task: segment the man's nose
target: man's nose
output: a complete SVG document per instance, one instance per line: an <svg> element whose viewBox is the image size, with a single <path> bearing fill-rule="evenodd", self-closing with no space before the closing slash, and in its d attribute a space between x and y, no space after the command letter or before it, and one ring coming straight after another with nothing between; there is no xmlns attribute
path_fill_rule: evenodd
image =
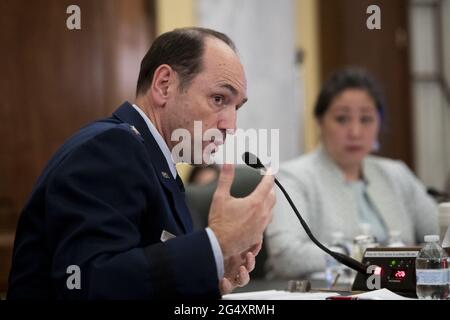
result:
<svg viewBox="0 0 450 320"><path fill-rule="evenodd" d="M223 113L221 118L219 121L218 128L220 129L224 129L228 132L233 131L230 133L234 133L236 129L237 112L236 108L230 106L230 107L227 108L223 110Z"/></svg>

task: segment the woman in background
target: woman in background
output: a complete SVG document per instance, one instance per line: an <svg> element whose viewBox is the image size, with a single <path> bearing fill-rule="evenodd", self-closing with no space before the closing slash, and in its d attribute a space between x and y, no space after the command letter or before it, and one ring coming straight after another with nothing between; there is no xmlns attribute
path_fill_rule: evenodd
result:
<svg viewBox="0 0 450 320"><path fill-rule="evenodd" d="M335 73L322 88L314 110L315 117L320 128L321 144L315 151L285 163L281 168L278 177L290 195L315 236L323 243L330 244L332 233L340 232L349 240L361 233L360 225L370 225L370 231L381 245L386 245L391 230L399 231L403 242L409 246L422 242L425 234L437 234L438 230L436 204L426 193L425 188L403 162L369 155L377 146L377 139L383 114L383 98L374 80L362 70L351 68ZM266 232L266 243L268 247L268 277L296 278L306 276L325 269L325 255L307 236L285 198L280 194L274 210L273 219Z"/></svg>

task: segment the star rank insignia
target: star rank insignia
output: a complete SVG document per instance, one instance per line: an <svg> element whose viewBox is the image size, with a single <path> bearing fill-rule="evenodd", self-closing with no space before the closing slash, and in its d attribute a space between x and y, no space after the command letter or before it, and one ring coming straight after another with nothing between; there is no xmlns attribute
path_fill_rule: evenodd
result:
<svg viewBox="0 0 450 320"><path fill-rule="evenodd" d="M130 128L133 132L134 133L137 135L140 135L140 133L136 128L135 126L131 125Z"/></svg>
<svg viewBox="0 0 450 320"><path fill-rule="evenodd" d="M163 171L161 173L163 178L167 179L171 179L170 178L167 172Z"/></svg>

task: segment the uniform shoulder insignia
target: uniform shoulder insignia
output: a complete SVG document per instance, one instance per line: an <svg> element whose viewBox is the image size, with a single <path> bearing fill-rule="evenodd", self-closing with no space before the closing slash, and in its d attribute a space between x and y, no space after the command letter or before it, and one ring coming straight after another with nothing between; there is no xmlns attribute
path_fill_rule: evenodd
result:
<svg viewBox="0 0 450 320"><path fill-rule="evenodd" d="M164 178L166 179L170 179L170 178L167 172L163 171L161 173Z"/></svg>
<svg viewBox="0 0 450 320"><path fill-rule="evenodd" d="M130 128L133 132L134 133L137 135L141 135L139 131L137 130L135 126L131 125Z"/></svg>

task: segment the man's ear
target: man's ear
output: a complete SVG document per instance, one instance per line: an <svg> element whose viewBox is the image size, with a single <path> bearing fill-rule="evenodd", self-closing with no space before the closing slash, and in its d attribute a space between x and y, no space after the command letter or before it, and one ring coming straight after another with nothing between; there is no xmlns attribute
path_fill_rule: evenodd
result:
<svg viewBox="0 0 450 320"><path fill-rule="evenodd" d="M151 95L153 100L157 105L164 106L168 99L171 91L170 89L174 84L175 78L176 80L175 72L168 64L161 65L155 70L150 90Z"/></svg>

